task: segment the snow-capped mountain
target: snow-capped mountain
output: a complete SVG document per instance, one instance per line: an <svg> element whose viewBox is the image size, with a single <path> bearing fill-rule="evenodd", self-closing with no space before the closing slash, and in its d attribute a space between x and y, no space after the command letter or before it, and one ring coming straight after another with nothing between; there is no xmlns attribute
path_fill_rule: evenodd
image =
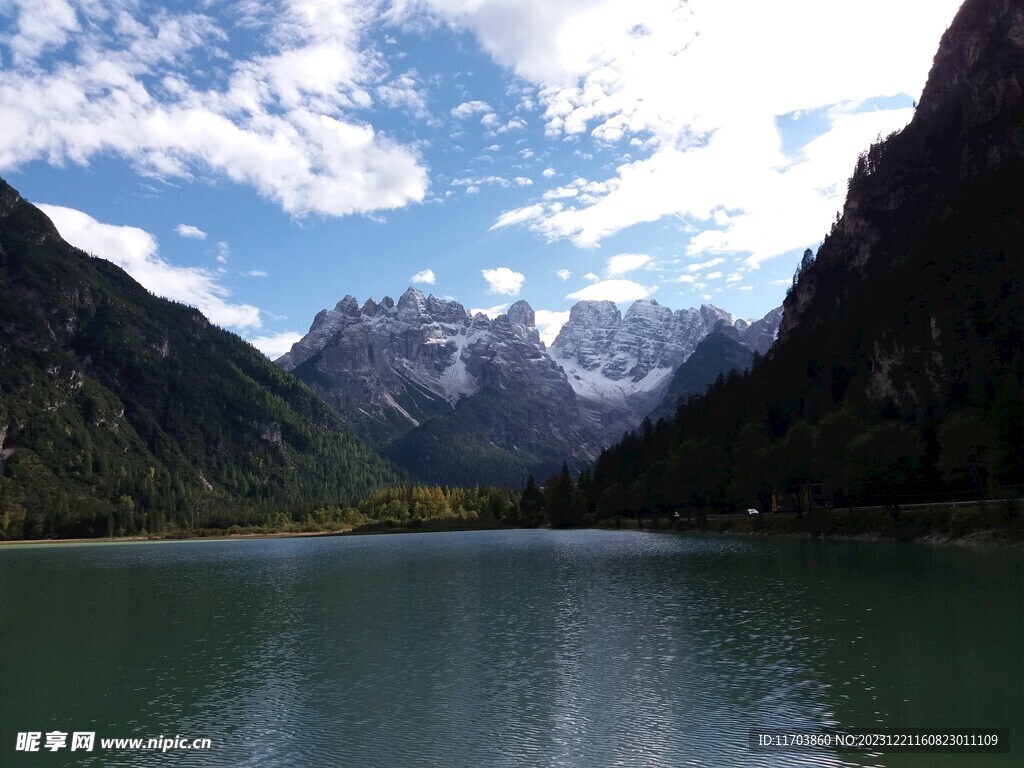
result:
<svg viewBox="0 0 1024 768"><path fill-rule="evenodd" d="M782 311L774 310L763 319L753 322L735 319L730 313L712 305L674 311L653 300L635 301L623 317L611 301L581 301L572 308L569 319L552 345L549 353L562 367L581 404L595 422L603 440L616 440L625 430L633 428L661 402L674 372L694 351L699 343L720 323L734 327L741 341L761 353L767 350L777 331Z"/></svg>
<svg viewBox="0 0 1024 768"><path fill-rule="evenodd" d="M433 477L430 453L457 435L476 446L462 449L468 463L486 454L495 470L478 475L449 466L446 480L454 472L464 481L497 482L508 472L539 469L568 455L582 465L594 458L601 447L637 425L662 398L673 373L720 320L735 326L741 334L754 327L713 306L675 312L652 301L637 301L623 316L612 302L579 302L549 351L540 340L529 303L519 300L497 319L471 314L458 302L441 300L410 287L399 299L368 300L361 306L351 295L316 316L309 331L277 364L307 382L366 438L422 477ZM759 327L759 338L775 329ZM448 465L461 459L449 456Z"/></svg>
<svg viewBox="0 0 1024 768"><path fill-rule="evenodd" d="M377 445L412 430L430 418L450 411L461 398L476 394L484 384L484 367L534 364L548 369L549 376L560 378L557 368L545 354L533 321L533 311L526 302L517 302L502 316L492 321L480 313L473 317L460 303L426 296L416 288L409 288L396 303L388 296L379 303L370 298L360 307L355 297L347 296L332 309L317 314L307 335L276 363L303 379Z"/></svg>

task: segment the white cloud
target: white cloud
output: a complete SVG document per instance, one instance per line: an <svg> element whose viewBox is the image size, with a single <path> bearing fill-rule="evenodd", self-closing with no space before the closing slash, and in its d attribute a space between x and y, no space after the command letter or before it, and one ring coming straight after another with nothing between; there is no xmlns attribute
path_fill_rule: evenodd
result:
<svg viewBox="0 0 1024 768"><path fill-rule="evenodd" d="M250 187L294 216L314 213L337 216L401 207L424 199L428 175L415 146L403 146L365 122L365 111L373 102L370 89L387 73L376 53L366 45L365 31L376 7L356 0L328 3L282 0L265 35L252 35L253 54L232 62L221 47L228 34L208 15L160 10L134 19L132 3L114 14L90 3L88 34L68 34L75 26L65 22L62 34L51 18L37 34L24 31L41 9L57 14L67 4L59 0L19 4L18 30L9 45L18 52L14 67L0 71L0 169L14 169L34 161L86 164L100 156L119 155L144 174L183 179L210 176ZM60 60L38 56L49 45L65 47ZM213 71L195 60L209 57Z"/></svg>
<svg viewBox="0 0 1024 768"><path fill-rule="evenodd" d="M535 204L529 206L509 211L501 215L489 229L494 230L499 229L517 224L534 220L543 215L545 208L539 204Z"/></svg>
<svg viewBox="0 0 1024 768"><path fill-rule="evenodd" d="M110 261L123 269L142 285L155 294L196 307L214 323L227 328L240 329L259 328L261 324L259 308L250 305L230 303L230 290L218 282L218 276L201 268L175 266L159 258L157 241L153 235L139 228L102 223L78 210L52 205L38 204L39 208L51 219L65 240L87 252Z"/></svg>
<svg viewBox="0 0 1024 768"><path fill-rule="evenodd" d="M648 254L628 253L610 256L606 263L605 273L610 278L619 277L646 265L653 261Z"/></svg>
<svg viewBox="0 0 1024 768"><path fill-rule="evenodd" d="M535 311L535 324L541 339L548 347L552 344L557 336L563 325L569 320L570 311L556 311L540 309Z"/></svg>
<svg viewBox="0 0 1024 768"><path fill-rule="evenodd" d="M717 0L566 0L557 4L544 0L409 0L409 7L428 8L450 25L472 31L493 58L536 86L548 135L614 142L626 139L647 156L626 160L614 170L600 193L564 206L544 205L542 213L516 219L549 240L567 238L582 247L595 246L619 231L671 215L687 216L712 228L689 245L689 253L747 253L749 266L821 238L840 202L857 154L876 137L905 125L911 111L858 106L875 97L903 95L907 102L921 92L938 40L962 0L894 4L886 0L865 0L856 4L799 0L721 2ZM803 147L782 149L778 120L823 109L826 133ZM865 45L876 53L865 59Z"/></svg>
<svg viewBox="0 0 1024 768"><path fill-rule="evenodd" d="M432 269L426 269L415 273L410 279L411 284L421 284L434 285L436 282L436 276Z"/></svg>
<svg viewBox="0 0 1024 768"><path fill-rule="evenodd" d="M515 296L519 294L521 287L525 280L525 276L506 267L498 267L500 268L480 270L482 275L489 285L488 292Z"/></svg>
<svg viewBox="0 0 1024 768"><path fill-rule="evenodd" d="M681 283L686 283L691 284L695 283L695 277L692 275L684 274L677 278L676 282Z"/></svg>
<svg viewBox="0 0 1024 768"><path fill-rule="evenodd" d="M556 175L556 171L553 168L549 167L543 170L542 173L543 177L550 178Z"/></svg>
<svg viewBox="0 0 1024 768"><path fill-rule="evenodd" d="M700 263L695 263L691 264L686 267L687 271L693 273L712 268L725 263L725 259L721 257L719 257Z"/></svg>
<svg viewBox="0 0 1024 768"><path fill-rule="evenodd" d="M10 47L15 64L29 63L49 48L56 49L62 47L73 33L80 29L75 9L65 0L14 0L8 5L17 11L17 31L13 34L5 34L0 37L0 42L6 42Z"/></svg>
<svg viewBox="0 0 1024 768"><path fill-rule="evenodd" d="M717 271L706 274L703 279L708 280L712 280L721 279L724 273L720 271Z"/></svg>
<svg viewBox="0 0 1024 768"><path fill-rule="evenodd" d="M281 333L251 337L246 339L264 354L272 360L277 358L288 352L294 344L300 340L304 335L292 331L281 332Z"/></svg>
<svg viewBox="0 0 1024 768"><path fill-rule="evenodd" d="M645 298L651 295L657 290L657 286L646 287L630 280L618 279L609 279L593 283L576 292L567 295L566 299L579 300L608 300L618 303L632 301Z"/></svg>
<svg viewBox="0 0 1024 768"><path fill-rule="evenodd" d="M464 119L478 113L491 113L492 109L486 101L474 100L461 103L451 110L451 115L458 119Z"/></svg>
<svg viewBox="0 0 1024 768"><path fill-rule="evenodd" d="M600 281L600 277L593 272L589 272L583 275L583 279L589 282L594 283Z"/></svg>
<svg viewBox="0 0 1024 768"><path fill-rule="evenodd" d="M527 125L526 121L519 118L512 118L503 125L495 129L495 133L499 134L511 132L512 131L524 129Z"/></svg>
<svg viewBox="0 0 1024 768"><path fill-rule="evenodd" d="M205 240L208 234L194 225L178 224L175 231L182 237L190 239Z"/></svg>
<svg viewBox="0 0 1024 768"><path fill-rule="evenodd" d="M562 269L557 271L557 276L563 281L568 280L571 275L570 270L566 269Z"/></svg>
<svg viewBox="0 0 1024 768"><path fill-rule="evenodd" d="M251 277L263 278L268 276L267 272L263 270L249 270L242 273L243 275Z"/></svg>
<svg viewBox="0 0 1024 768"><path fill-rule="evenodd" d="M229 243L225 241L219 241L217 244L217 251L216 260L219 264L224 265L228 262L231 254Z"/></svg>
<svg viewBox="0 0 1024 768"><path fill-rule="evenodd" d="M389 83L377 86L375 91L379 99L388 106L395 109L404 109L418 119L427 119L430 115L427 106L427 90L419 83L419 73L414 69L406 72L396 78Z"/></svg>
<svg viewBox="0 0 1024 768"><path fill-rule="evenodd" d="M514 184L506 178L495 175L488 176L474 177L461 177L453 179L450 183L451 186L464 186L468 188L473 187L479 188L484 185L494 185L507 188ZM516 184L522 186L517 177Z"/></svg>

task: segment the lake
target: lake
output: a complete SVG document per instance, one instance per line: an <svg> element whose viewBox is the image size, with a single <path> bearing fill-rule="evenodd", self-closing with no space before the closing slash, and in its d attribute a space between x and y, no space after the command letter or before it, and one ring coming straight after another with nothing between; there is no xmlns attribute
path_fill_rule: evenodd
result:
<svg viewBox="0 0 1024 768"><path fill-rule="evenodd" d="M1024 764L1024 552L937 546L597 531L530 530L315 538L1 547L0 552L0 766L309 766L486 768L490 766L1004 766ZM749 747L750 729L809 732L877 728L1010 728L1010 755L840 753L830 749L763 751ZM152 751L101 745L101 738L210 738L211 749ZM40 732L40 752L18 751L18 733ZM95 733L94 751L70 750L73 732ZM69 733L64 749L45 750L49 732Z"/></svg>

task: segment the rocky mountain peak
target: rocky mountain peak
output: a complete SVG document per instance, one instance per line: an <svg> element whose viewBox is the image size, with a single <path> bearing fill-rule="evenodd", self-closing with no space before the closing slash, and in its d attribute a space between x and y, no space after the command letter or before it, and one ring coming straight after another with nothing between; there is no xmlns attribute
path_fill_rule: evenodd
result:
<svg viewBox="0 0 1024 768"><path fill-rule="evenodd" d="M507 311L507 316L511 322L528 328L535 328L535 313L529 303L524 300L519 300L512 304Z"/></svg>
<svg viewBox="0 0 1024 768"><path fill-rule="evenodd" d="M426 314L427 306L427 300L423 292L416 288L411 286L402 294L397 303L397 307L400 313L410 313L417 316L421 316Z"/></svg>
<svg viewBox="0 0 1024 768"><path fill-rule="evenodd" d="M615 303L607 301L580 300L570 310L570 317L568 322L588 326L594 328L615 328L621 323L622 317Z"/></svg>
<svg viewBox="0 0 1024 768"><path fill-rule="evenodd" d="M360 315L360 308L356 298L350 295L346 295L335 307L335 312L349 317L356 318Z"/></svg>

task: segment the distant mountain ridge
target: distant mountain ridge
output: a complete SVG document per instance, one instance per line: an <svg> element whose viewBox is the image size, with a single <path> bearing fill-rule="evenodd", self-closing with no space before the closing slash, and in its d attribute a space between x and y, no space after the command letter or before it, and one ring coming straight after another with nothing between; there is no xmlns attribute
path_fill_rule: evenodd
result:
<svg viewBox="0 0 1024 768"><path fill-rule="evenodd" d="M636 301L623 317L613 302L578 302L551 349L546 349L536 329L534 311L526 301L517 301L496 319L471 314L457 301L442 300L411 287L396 302L389 297L362 303L348 295L332 309L318 312L307 334L276 362L314 388L340 415L380 450L423 479L433 482L520 482L525 472L544 472L567 455L578 468L587 465L605 445L638 424L660 400L672 374L716 323L725 322L756 345L770 344L777 328L778 310L753 324L740 320L713 306L675 312L650 301Z"/></svg>

